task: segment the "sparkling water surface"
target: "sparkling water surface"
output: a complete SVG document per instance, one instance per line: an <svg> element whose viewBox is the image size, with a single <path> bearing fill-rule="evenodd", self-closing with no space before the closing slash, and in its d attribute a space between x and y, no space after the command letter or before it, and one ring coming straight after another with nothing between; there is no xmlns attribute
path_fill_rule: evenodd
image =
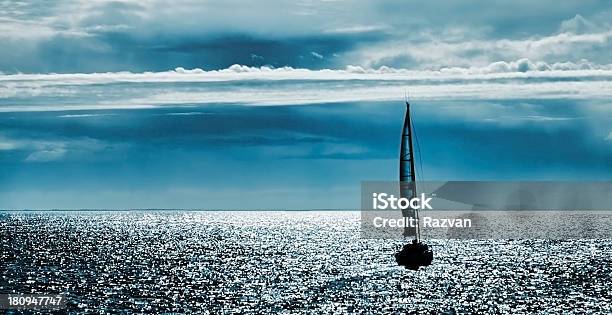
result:
<svg viewBox="0 0 612 315"><path fill-rule="evenodd" d="M415 273L396 266L393 255L402 240L370 240L359 238L360 212L324 211L287 212L277 211L126 211L88 211L84 212L0 212L0 293L65 293L70 313L233 313L237 314L286 313L447 313L611 313L612 240L427 240L434 247L434 264Z"/></svg>

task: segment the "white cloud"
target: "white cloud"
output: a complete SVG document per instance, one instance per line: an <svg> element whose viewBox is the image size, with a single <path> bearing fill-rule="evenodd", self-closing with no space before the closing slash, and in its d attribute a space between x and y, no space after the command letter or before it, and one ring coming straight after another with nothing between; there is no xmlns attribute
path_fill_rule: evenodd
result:
<svg viewBox="0 0 612 315"><path fill-rule="evenodd" d="M582 34L589 33L598 32L602 30L599 26L594 23L589 21L579 14L570 19L563 21L560 26L559 31L561 33L567 33Z"/></svg>
<svg viewBox="0 0 612 315"><path fill-rule="evenodd" d="M22 138L12 139L0 136L0 151L20 150L28 154L24 161L31 162L45 162L61 160L71 153L75 154L93 152L99 151L108 148L107 144L97 139L85 138L61 140L46 140Z"/></svg>
<svg viewBox="0 0 612 315"><path fill-rule="evenodd" d="M605 139L607 141L612 141L612 133L611 131Z"/></svg>
<svg viewBox="0 0 612 315"><path fill-rule="evenodd" d="M287 88L280 90L250 90L246 89L228 92L219 91L211 92L175 92L155 94L142 98L136 98L128 101L136 105L145 104L162 106L171 104L216 103L233 102L260 105L279 105L306 104L334 102L377 101L389 101L401 99L405 90L408 86L412 99L420 100L450 100L536 98L543 99L566 98L580 99L587 98L607 98L612 97L612 84L608 82L556 82L554 83L535 83L531 84L519 83L500 84L496 83L452 84L419 85L407 86L357 86L351 85L337 86L332 90L326 90L324 85L298 89Z"/></svg>
<svg viewBox="0 0 612 315"><path fill-rule="evenodd" d="M516 61L498 61L482 67L447 67L436 70L413 70L383 66L376 68L349 65L343 70L333 70L329 69L317 70L302 69L289 67L273 68L265 66L261 67L252 67L234 64L226 69L206 71L198 68L190 69L179 67L172 71L135 73L128 72L82 73L64 74L20 74L0 75L0 83L7 87L29 86L35 88L57 85L76 85L107 84L121 82L213 82L251 80L359 80L393 80L404 81L452 79L470 80L544 78L610 77L612 73L612 64L600 65L582 59L579 63L563 62L550 64L543 62L534 62L524 58Z"/></svg>
<svg viewBox="0 0 612 315"><path fill-rule="evenodd" d="M324 58L323 55L320 54L314 51L313 50L310 54L315 58L319 59L323 59Z"/></svg>
<svg viewBox="0 0 612 315"><path fill-rule="evenodd" d="M115 115L113 114L66 114L64 115L60 115L57 117L64 118L78 118L91 117L110 116Z"/></svg>
<svg viewBox="0 0 612 315"><path fill-rule="evenodd" d="M16 143L10 140L6 139L1 139L0 137L0 151L8 151L16 149L19 147L18 143Z"/></svg>
<svg viewBox="0 0 612 315"><path fill-rule="evenodd" d="M67 153L66 143L59 141L46 141L26 139L14 139L0 138L0 150L23 150L30 153L24 160L30 162L44 162L58 160L62 158Z"/></svg>
<svg viewBox="0 0 612 315"><path fill-rule="evenodd" d="M59 160L63 158L67 151L64 147L57 147L55 148L45 149L43 150L35 151L29 154L25 160L25 161L30 162L47 162L52 161Z"/></svg>
<svg viewBox="0 0 612 315"><path fill-rule="evenodd" d="M389 26L385 25L354 25L354 26L334 28L334 29L325 30L324 33L339 34L352 34L365 33L370 32L381 31L389 29Z"/></svg>
<svg viewBox="0 0 612 315"><path fill-rule="evenodd" d="M13 39L32 39L45 38L57 34L57 31L50 27L46 25L33 22L19 20L6 18L0 18L0 36L4 41L8 38Z"/></svg>
<svg viewBox="0 0 612 315"><path fill-rule="evenodd" d="M549 61L589 59L610 60L599 52L612 49L612 27L592 33L576 33L566 32L545 36L536 36L519 39L475 39L471 38L447 39L441 36L433 36L428 39L415 42L403 40L385 42L364 47L350 55L350 60L372 67L376 67L380 65L398 65L437 69L446 65L464 65L481 66L500 59L507 60L526 58L533 60L545 60Z"/></svg>
<svg viewBox="0 0 612 315"><path fill-rule="evenodd" d="M173 112L171 113L167 113L163 115L172 116L188 116L201 115L205 115L209 113L201 112Z"/></svg>
<svg viewBox="0 0 612 315"><path fill-rule="evenodd" d="M594 64L588 61L549 64L522 59L508 62L500 61L483 67L449 68L428 71L424 70L419 71L386 67L371 69L358 66L350 66L343 70L310 70L306 69L257 67L234 65L226 69L212 71L178 68L173 71L136 73L126 72L78 74L28 74L0 75L0 111L34 111L96 109L149 108L155 106L218 103L240 103L262 105L287 104L303 104L333 102L397 100L403 96L405 90L409 90L412 98L433 100L538 98L607 99L612 98L612 66ZM194 83L188 88L167 87L163 84L177 82ZM65 118L90 116L95 114L63 114ZM220 86L217 82L229 82ZM51 98L54 102L48 102L45 98ZM144 85L140 83L157 83ZM286 81L280 84L276 81Z"/></svg>

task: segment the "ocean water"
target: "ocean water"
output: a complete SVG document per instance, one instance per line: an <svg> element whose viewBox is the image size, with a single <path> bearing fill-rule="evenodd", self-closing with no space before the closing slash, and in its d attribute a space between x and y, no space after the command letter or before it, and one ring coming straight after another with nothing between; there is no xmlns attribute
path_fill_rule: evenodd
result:
<svg viewBox="0 0 612 315"><path fill-rule="evenodd" d="M396 266L393 255L402 240L371 240L359 238L360 212L324 211L285 212L279 211L242 212L238 211L87 211L83 212L0 212L0 293L62 293L66 295L69 313L216 313L237 314L290 313L508 313L611 313L612 240L427 240L434 248L434 264L415 273Z"/></svg>

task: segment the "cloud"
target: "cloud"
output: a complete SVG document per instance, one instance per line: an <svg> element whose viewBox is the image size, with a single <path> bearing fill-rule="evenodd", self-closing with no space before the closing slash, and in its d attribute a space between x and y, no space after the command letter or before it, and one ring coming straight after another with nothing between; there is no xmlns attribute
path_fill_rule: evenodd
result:
<svg viewBox="0 0 612 315"><path fill-rule="evenodd" d="M60 115L57 117L64 118L79 118L92 117L111 116L115 114L66 114L64 115Z"/></svg>
<svg viewBox="0 0 612 315"><path fill-rule="evenodd" d="M59 160L63 158L67 151L65 142L25 139L12 139L0 138L0 151L19 150L27 152L27 156L24 161L29 162L45 162Z"/></svg>
<svg viewBox="0 0 612 315"><path fill-rule="evenodd" d="M296 2L257 4L246 1L230 2L216 0L201 2L187 0L169 1L109 1L60 0L46 6L27 5L20 7L7 1L0 3L0 38L4 44L0 48L0 72L79 72L132 70L137 71L156 71L183 65L213 69L224 68L234 63L282 66L319 67L328 65L327 60L322 66L320 58L302 58L314 51L323 56L348 50L356 43L371 41L376 30L372 29L365 35L360 32L324 32L326 30L339 28L340 22L335 21L337 10L326 10L326 8L343 8L341 3L312 3ZM14 15L14 11L26 11L21 15ZM302 12L318 13L306 16ZM266 56L265 60L252 56Z"/></svg>
<svg viewBox="0 0 612 315"><path fill-rule="evenodd" d="M201 69L178 68L173 71L136 73L126 72L59 74L28 74L0 75L0 112L95 109L146 108L171 105L190 105L220 103L236 103L262 105L304 104L338 102L398 100L408 88L413 99L435 100L532 98L543 99L561 98L584 99L612 98L612 66L595 64L587 61L556 63L533 62L527 59L514 61L500 61L481 67L453 67L436 70L415 70L384 67L375 69L356 66L350 66L343 70L312 70L287 67L277 68L234 65L226 69L206 71ZM65 118L86 117L63 114Z"/></svg>
<svg viewBox="0 0 612 315"><path fill-rule="evenodd" d="M539 125L550 123L559 123L563 122L568 124L572 121L578 118L570 117L544 116L545 115L527 115L523 116L517 115L511 116L513 115L495 115L495 118L486 118L482 121L494 123L501 125L507 126L512 125L521 125L524 123L536 123Z"/></svg>
<svg viewBox="0 0 612 315"><path fill-rule="evenodd" d="M324 69L318 70L313 70L301 68L283 67L277 68L267 66L255 67L235 64L225 69L207 71L198 68L190 69L179 67L170 71L134 73L125 71L119 72L56 74L12 74L0 75L0 82L8 86L19 86L28 82L39 82L37 86L68 85L108 84L120 82L214 82L252 80L353 80L357 79L368 80L403 80L407 81L429 79L453 79L476 80L506 78L535 78L539 77L560 78L592 76L609 77L612 72L612 64L599 65L586 60L582 60L576 63L570 62L561 62L549 64L545 62L534 62L525 58L514 61L499 61L480 67L445 67L435 70L416 70L383 66L376 68L372 68L350 65L343 70ZM488 76L488 74L502 74Z"/></svg>
<svg viewBox="0 0 612 315"><path fill-rule="evenodd" d="M48 139L26 138L12 138L0 137L0 151L22 151L26 156L24 161L29 162L42 162L57 161L66 158L68 154L84 154L100 151L108 148L108 145L102 141L90 138L62 139Z"/></svg>
<svg viewBox="0 0 612 315"><path fill-rule="evenodd" d="M170 105L191 104L239 103L258 105L293 105L338 102L347 102L390 101L401 99L406 86L375 85L367 86L359 86L355 84L336 85L334 90L323 91L326 87L325 83L315 86L292 89L286 86L282 89L247 89L231 91L199 92L164 92L130 100L126 102L136 105L144 104L162 106ZM474 99L503 99L522 98L545 99L565 98L580 99L612 97L610 82L555 82L553 83L509 83L505 84L493 83L453 84L429 84L413 85L409 87L412 99L419 100L451 100Z"/></svg>
<svg viewBox="0 0 612 315"><path fill-rule="evenodd" d="M607 70L612 69L612 65L598 65L583 59L576 63L572 62L558 62L550 64L542 61L534 62L526 58L522 58L518 60L509 62L503 61L497 61L483 67L471 67L466 69L460 67L442 68L441 71L452 71L456 69L460 72L475 73L501 73L524 72L560 71L598 70Z"/></svg>
<svg viewBox="0 0 612 315"><path fill-rule="evenodd" d="M586 34L589 33L593 33L602 31L602 28L594 23L589 21L579 14L570 19L563 21L560 26L559 31L561 33Z"/></svg>
<svg viewBox="0 0 612 315"><path fill-rule="evenodd" d="M348 34L366 33L373 32L388 30L390 26L384 25L354 25L356 26L342 27L326 30L324 31L325 33Z"/></svg>
<svg viewBox="0 0 612 315"><path fill-rule="evenodd" d="M8 151L13 150L19 147L17 143L11 141L6 139L1 139L0 137L0 151Z"/></svg>
<svg viewBox="0 0 612 315"><path fill-rule="evenodd" d="M612 133L611 131L605 139L607 141L612 141Z"/></svg>
<svg viewBox="0 0 612 315"><path fill-rule="evenodd" d="M415 6L405 2L373 1L360 1L348 7L341 1L291 1L282 3L216 0L199 2L190 0L112 1L59 0L52 3L0 1L0 71L12 73L21 72L37 73L50 72L159 71L180 66L187 68L222 69L236 63L252 66L271 65L277 67L289 66L316 69L342 69L349 65L376 68L383 66L415 69L437 69L445 67L484 66L495 61L527 58L551 63L585 59L602 64L610 63L610 20L604 3L573 1L561 5L551 0L504 3L452 1L422 4Z"/></svg>
<svg viewBox="0 0 612 315"><path fill-rule="evenodd" d="M324 58L323 55L320 54L316 52L312 51L310 54L315 58L319 59L323 59Z"/></svg>
<svg viewBox="0 0 612 315"><path fill-rule="evenodd" d="M577 34L571 33L561 33L548 36L534 36L522 39L475 39L453 40L446 41L442 38L435 36L429 40L413 43L402 40L372 45L355 52L350 59L354 61L360 60L362 64L372 67L377 67L383 65L401 67L414 67L438 69L449 66L476 66L490 63L496 59L509 60L526 58L534 60L545 60L549 63L559 62L563 60L572 60L589 59L598 62L610 62L609 56L601 54L602 51L612 50L612 28L607 30L594 33Z"/></svg>
<svg viewBox="0 0 612 315"><path fill-rule="evenodd" d="M66 153L66 149L62 147L58 147L54 148L41 150L30 153L24 161L31 162L46 162L59 160L63 158Z"/></svg>
<svg viewBox="0 0 612 315"><path fill-rule="evenodd" d="M199 112L173 112L171 113L167 113L163 115L172 116L187 116L202 115L206 115L211 113Z"/></svg>

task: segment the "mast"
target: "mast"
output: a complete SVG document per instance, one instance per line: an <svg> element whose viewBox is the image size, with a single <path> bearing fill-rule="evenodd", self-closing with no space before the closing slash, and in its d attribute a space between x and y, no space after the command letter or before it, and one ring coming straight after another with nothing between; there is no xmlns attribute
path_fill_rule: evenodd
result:
<svg viewBox="0 0 612 315"><path fill-rule="evenodd" d="M415 164L412 134L413 132L410 114L410 104L406 99L406 111L404 123L402 131L402 135L400 151L400 170L399 174L400 188L400 197L411 199L416 197L416 181ZM404 236L410 236L414 235L417 241L419 241L420 235L419 236L418 210L414 209L406 209L402 211L403 217L411 217L416 219L417 226L415 227L406 226L404 229Z"/></svg>

